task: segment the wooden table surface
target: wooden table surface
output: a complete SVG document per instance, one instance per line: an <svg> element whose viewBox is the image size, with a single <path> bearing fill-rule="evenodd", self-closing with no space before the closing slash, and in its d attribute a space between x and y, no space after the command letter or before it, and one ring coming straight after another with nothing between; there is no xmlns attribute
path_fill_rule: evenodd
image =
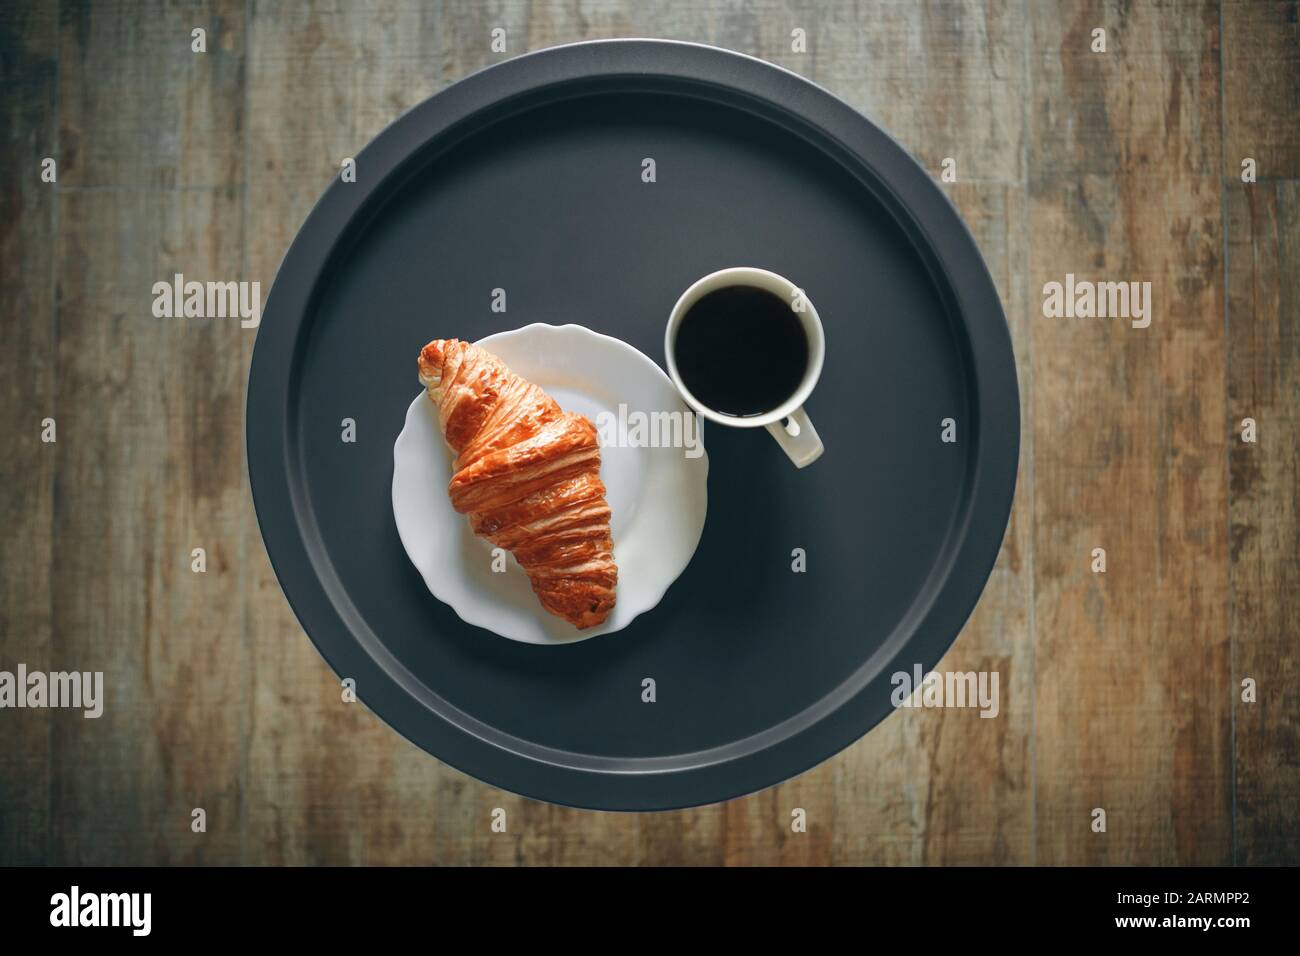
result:
<svg viewBox="0 0 1300 956"><path fill-rule="evenodd" d="M1202 864L1300 862L1300 568L1297 564L1300 384L1300 54L1296 3L989 0L831 4L753 0L436 3L20 2L0 6L2 356L0 669L103 670L108 704L98 721L68 711L0 710L0 862L171 863ZM261 281L264 296L290 239L341 163L400 113L465 74L509 56L563 42L623 35L704 41L761 56L822 84L889 130L938 178L944 158L956 159L957 182L943 184L976 236L1003 297L1017 352L1024 416L1018 494L1002 552L977 611L939 669L999 671L1002 713L989 721L968 710L903 710L815 771L745 799L680 813L627 815L566 810L489 788L429 758L359 705L342 704L338 681L299 628L269 567L250 502L243 442L244 392L254 333L234 322L153 318L151 285L174 275ZM1066 276L1152 282L1155 318L1146 330L1115 321L1043 317L1043 284ZM207 573L191 573L191 550L206 549ZM507 53L490 50L492 28L506 29ZM807 833L791 832L792 809L807 811ZM206 53L191 52L193 28L206 29ZM1257 421L1258 442L1240 440L1245 417ZM506 810L507 833L491 831L493 808ZM43 158L56 159L57 182L41 181ZM1091 571L1093 548L1106 549L1107 572ZM207 832L192 832L193 808L206 810ZM1256 160L1257 182L1242 182L1243 159ZM55 419L57 442L42 442L43 419ZM1096 27L1106 29L1106 53L1091 51ZM793 29L806 30L807 52L793 51Z"/></svg>

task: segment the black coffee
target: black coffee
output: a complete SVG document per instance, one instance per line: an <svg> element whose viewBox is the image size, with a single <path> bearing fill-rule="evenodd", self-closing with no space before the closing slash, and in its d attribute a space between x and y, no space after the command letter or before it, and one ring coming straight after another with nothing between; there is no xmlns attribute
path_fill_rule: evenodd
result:
<svg viewBox="0 0 1300 956"><path fill-rule="evenodd" d="M759 416L776 408L792 396L802 381L808 365L809 346L803 327L789 302L766 290L748 286L732 286L709 292L690 307L677 329L674 352L678 372L688 391L704 406L721 413L741 417Z"/></svg>

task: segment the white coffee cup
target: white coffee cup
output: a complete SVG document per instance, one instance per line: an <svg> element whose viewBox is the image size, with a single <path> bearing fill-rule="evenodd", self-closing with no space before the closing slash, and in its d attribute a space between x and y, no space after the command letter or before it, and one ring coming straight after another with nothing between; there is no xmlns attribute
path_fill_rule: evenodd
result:
<svg viewBox="0 0 1300 956"><path fill-rule="evenodd" d="M798 286L776 273L753 267L735 267L721 270L705 276L694 283L683 293L671 311L665 335L665 352L669 374L685 400L695 411L707 419L724 425L743 428L766 427L797 467L804 468L822 455L824 447L802 406L816 385L823 367L825 352L824 331L816 310ZM692 395L682 379L677 366L675 352L676 335L682 321L693 305L706 295L719 289L738 286L762 289L772 293L791 305L792 312L801 322L808 344L807 364L799 386L782 404L763 414L740 417L709 408Z"/></svg>

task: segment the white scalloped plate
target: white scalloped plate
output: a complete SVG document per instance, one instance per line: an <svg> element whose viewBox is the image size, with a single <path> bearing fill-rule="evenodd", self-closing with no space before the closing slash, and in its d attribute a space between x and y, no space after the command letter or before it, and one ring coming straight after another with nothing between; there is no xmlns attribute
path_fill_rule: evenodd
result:
<svg viewBox="0 0 1300 956"><path fill-rule="evenodd" d="M492 546L471 533L467 518L453 511L447 493L453 455L442 437L433 404L422 390L408 409L405 424L394 445L393 509L398 533L410 559L435 597L452 607L464 621L510 639L533 644L571 643L624 628L638 615L656 606L690 561L702 533L707 505L707 453L691 459L681 447L629 447L602 443L601 475L612 511L614 557L620 571L616 605L604 624L582 632L542 609L523 570L508 556L503 571L493 571ZM689 412L669 378L651 359L623 341L574 325L536 324L493 335L479 341L518 374L541 386L566 410L580 412L599 424L602 411L617 416L621 403L631 412Z"/></svg>

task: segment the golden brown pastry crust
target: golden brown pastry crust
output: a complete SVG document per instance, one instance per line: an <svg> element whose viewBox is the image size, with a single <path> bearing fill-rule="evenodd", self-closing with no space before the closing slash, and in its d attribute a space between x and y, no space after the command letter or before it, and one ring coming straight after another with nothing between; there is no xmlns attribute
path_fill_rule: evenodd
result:
<svg viewBox="0 0 1300 956"><path fill-rule="evenodd" d="M444 437L457 456L448 492L454 509L469 516L474 533L511 552L527 574L542 606L582 630L602 623L616 603L617 567L613 560L609 508L599 476L600 452L596 430L586 416L565 412L542 389L510 371L496 356L478 346L455 339L429 342L419 356L420 377L436 407Z"/></svg>

